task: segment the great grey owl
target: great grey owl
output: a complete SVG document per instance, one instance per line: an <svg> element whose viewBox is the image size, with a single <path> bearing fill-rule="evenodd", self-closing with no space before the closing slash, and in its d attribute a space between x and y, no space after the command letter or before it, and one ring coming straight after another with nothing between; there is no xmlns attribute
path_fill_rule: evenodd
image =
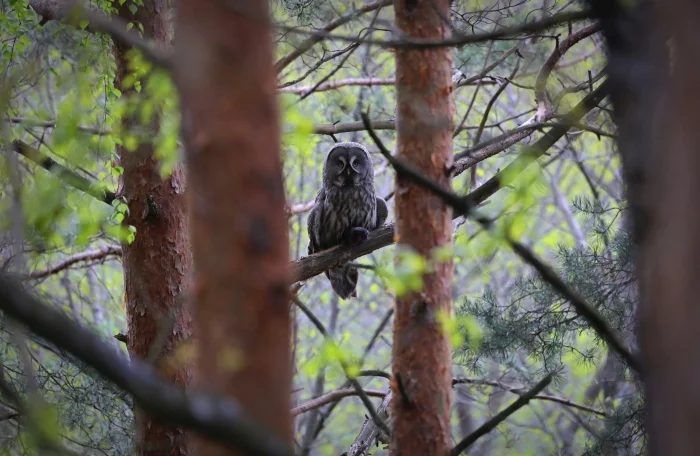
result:
<svg viewBox="0 0 700 456"><path fill-rule="evenodd" d="M340 244L349 245L357 245L365 240L371 231L381 227L386 220L388 213L386 202L375 195L373 162L370 155L363 145L352 142L341 142L333 145L326 158L323 171L323 184L315 200L315 204L308 218L308 230L309 238L308 253L312 254ZM337 295L344 299L356 296L356 287L358 279L358 269L346 263L328 270L325 273Z"/></svg>

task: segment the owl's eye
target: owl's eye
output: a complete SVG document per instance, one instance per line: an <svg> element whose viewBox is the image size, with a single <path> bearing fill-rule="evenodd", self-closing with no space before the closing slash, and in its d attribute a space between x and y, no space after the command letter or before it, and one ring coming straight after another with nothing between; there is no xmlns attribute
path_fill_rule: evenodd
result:
<svg viewBox="0 0 700 456"><path fill-rule="evenodd" d="M339 160L336 165L339 170L342 170L345 166L345 164L341 161Z"/></svg>

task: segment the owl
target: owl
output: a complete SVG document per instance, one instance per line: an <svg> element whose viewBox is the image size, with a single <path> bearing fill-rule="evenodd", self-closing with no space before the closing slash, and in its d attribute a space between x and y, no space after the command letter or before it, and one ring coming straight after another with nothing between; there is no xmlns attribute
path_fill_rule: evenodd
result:
<svg viewBox="0 0 700 456"><path fill-rule="evenodd" d="M340 244L355 246L366 240L370 232L382 226L386 220L388 213L386 202L375 195L373 162L370 155L363 145L352 142L341 142L333 145L326 158L323 170L323 185L316 197L314 206L308 218L308 232L309 238L308 253L313 254ZM346 263L330 269L325 272L336 294L343 299L356 296L356 287L358 279L358 269Z"/></svg>

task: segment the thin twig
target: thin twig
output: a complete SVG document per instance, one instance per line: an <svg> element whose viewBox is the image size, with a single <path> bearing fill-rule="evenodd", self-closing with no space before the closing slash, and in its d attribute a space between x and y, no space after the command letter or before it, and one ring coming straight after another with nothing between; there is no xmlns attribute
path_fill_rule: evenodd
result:
<svg viewBox="0 0 700 456"><path fill-rule="evenodd" d="M485 423L458 443L450 452L450 456L458 456L481 437L489 433L505 420L511 415L524 406L535 396L541 391L548 386L552 379L552 374L548 374L533 387L521 396L510 405Z"/></svg>
<svg viewBox="0 0 700 456"><path fill-rule="evenodd" d="M356 391L377 426L383 430L387 435L391 435L390 429L384 421L378 415L373 404L357 380L349 375L349 370L347 364L343 359L339 358L339 362L348 380ZM292 295L292 300L303 313L309 318L330 345L331 343L336 349L338 345L329 337L324 325L315 315L296 295Z"/></svg>
<svg viewBox="0 0 700 456"><path fill-rule="evenodd" d="M367 4L353 11L334 20L325 26L320 32L312 33L310 37L297 46L293 51L283 57L275 63L275 69L278 74L285 68L300 56L306 52L319 42L326 38L325 34L353 20L362 14L390 5L393 1L389 0L380 0L376 2ZM296 32L292 29L289 29L290 32Z"/></svg>
<svg viewBox="0 0 700 456"><path fill-rule="evenodd" d="M75 264L81 262L89 262L102 260L109 256L121 256L122 252L121 246L115 245L109 245L101 248L87 251L72 255L45 269L34 271L24 275L24 279L41 279L69 268Z"/></svg>
<svg viewBox="0 0 700 456"><path fill-rule="evenodd" d="M585 405L579 404L570 400L547 394L537 394L531 398L534 399L553 402L563 405L601 416L602 417L608 416L605 412ZM480 379L466 378L454 378L452 382L453 386L460 384L481 385L496 387L509 392L520 395L524 392L524 388L518 388L500 383L501 382Z"/></svg>
<svg viewBox="0 0 700 456"><path fill-rule="evenodd" d="M587 11L577 11L547 17L543 19L512 27L506 27L495 31L477 34L464 35L456 34L449 38L437 40L427 39L412 39L404 38L393 40L369 39L359 40L355 37L335 34L323 31L316 32L301 30L288 26L277 26L287 32L295 34L308 35L315 39L331 39L349 42L358 42L375 45L385 48L404 49L428 49L432 48L460 46L499 39L511 38L557 26L570 22L590 19L591 13Z"/></svg>
<svg viewBox="0 0 700 456"><path fill-rule="evenodd" d="M307 401L291 410L291 415L296 416L314 409L316 409L330 403L339 401L343 398L351 396L358 396L358 390L354 389L340 389L329 392L312 400ZM375 390L362 390L367 396L380 397L384 397L387 393L383 391Z"/></svg>

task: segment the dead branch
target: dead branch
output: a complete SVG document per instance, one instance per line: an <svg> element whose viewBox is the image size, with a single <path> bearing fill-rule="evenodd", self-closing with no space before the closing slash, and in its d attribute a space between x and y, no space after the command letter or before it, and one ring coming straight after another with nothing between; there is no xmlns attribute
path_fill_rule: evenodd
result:
<svg viewBox="0 0 700 456"><path fill-rule="evenodd" d="M486 422L471 434L467 436L454 447L449 456L457 456L465 450L481 437L490 432L511 415L521 408L528 404L531 399L548 386L552 379L552 374L548 374L534 386L510 405L495 416Z"/></svg>
<svg viewBox="0 0 700 456"><path fill-rule="evenodd" d="M31 279L41 279L57 273L69 268L79 262L90 262L102 260L110 256L121 256L122 252L121 246L115 245L109 245L98 249L90 250L73 255L72 255L45 269L30 272L22 277L26 280Z"/></svg>
<svg viewBox="0 0 700 456"><path fill-rule="evenodd" d="M308 401L292 409L291 412L292 416L296 416L330 403L339 401L343 398L351 396L357 396L358 392L354 389L349 388L347 389L340 389L332 391L316 398ZM387 392L376 390L363 390L367 396L378 397L386 397Z"/></svg>

